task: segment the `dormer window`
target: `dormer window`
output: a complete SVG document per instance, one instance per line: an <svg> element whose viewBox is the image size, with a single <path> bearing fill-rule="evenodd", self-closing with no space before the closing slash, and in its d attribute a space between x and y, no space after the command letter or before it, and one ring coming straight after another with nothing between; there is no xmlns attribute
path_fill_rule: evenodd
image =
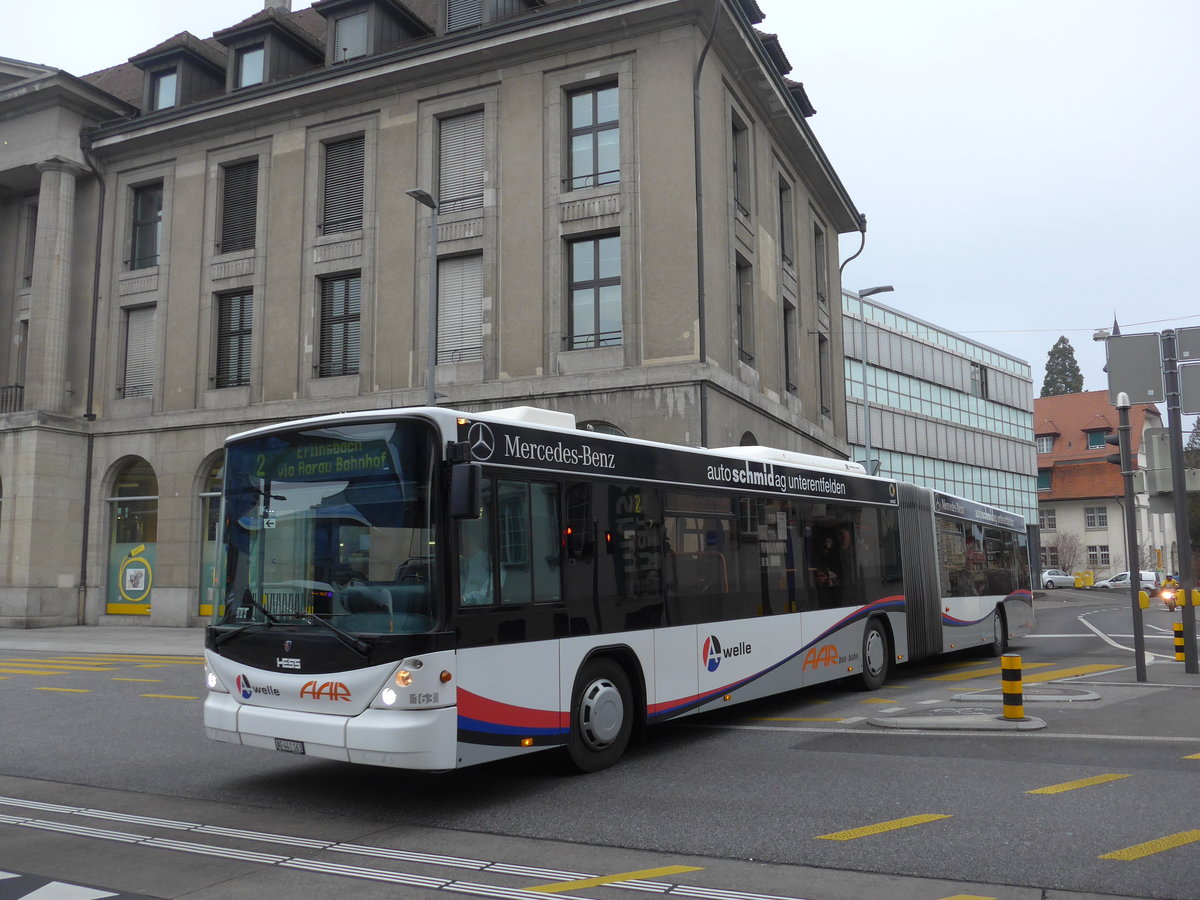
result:
<svg viewBox="0 0 1200 900"><path fill-rule="evenodd" d="M176 106L178 102L177 94L178 82L177 69L171 68L152 74L151 79L151 107L153 111L166 109Z"/></svg>
<svg viewBox="0 0 1200 900"><path fill-rule="evenodd" d="M236 56L236 86L240 88L261 84L264 80L265 47L261 44L238 49Z"/></svg>
<svg viewBox="0 0 1200 900"><path fill-rule="evenodd" d="M367 51L367 35L368 13L364 11L336 19L334 25L334 47L333 62L342 62L366 55Z"/></svg>

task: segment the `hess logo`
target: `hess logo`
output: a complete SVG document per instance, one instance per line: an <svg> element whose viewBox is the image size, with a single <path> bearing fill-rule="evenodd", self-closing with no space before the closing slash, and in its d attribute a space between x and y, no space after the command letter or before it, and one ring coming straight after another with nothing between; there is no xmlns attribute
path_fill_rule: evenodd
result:
<svg viewBox="0 0 1200 900"><path fill-rule="evenodd" d="M342 701L351 702L351 690L343 683L334 681L318 682L313 680L305 683L300 692L300 697L318 700Z"/></svg>
<svg viewBox="0 0 1200 900"><path fill-rule="evenodd" d="M722 658L731 658L750 654L753 650L750 644L743 641L735 646L723 648L715 635L711 635L705 639L702 646L701 655L702 663L709 672L715 672L719 666Z"/></svg>

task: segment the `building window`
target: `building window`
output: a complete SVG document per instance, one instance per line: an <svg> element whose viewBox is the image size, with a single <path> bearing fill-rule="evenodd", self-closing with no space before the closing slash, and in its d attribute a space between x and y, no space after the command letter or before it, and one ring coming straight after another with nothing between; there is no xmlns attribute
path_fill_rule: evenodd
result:
<svg viewBox="0 0 1200 900"><path fill-rule="evenodd" d="M971 377L970 394L974 397L985 400L989 398L988 381L988 373L986 367L978 363L971 363Z"/></svg>
<svg viewBox="0 0 1200 900"><path fill-rule="evenodd" d="M1087 545L1088 566L1092 569L1099 568L1107 568L1110 564L1109 545Z"/></svg>
<svg viewBox="0 0 1200 900"><path fill-rule="evenodd" d="M750 216L750 195L751 189L750 170L750 153L749 130L745 123L735 113L732 117L732 175L735 207L737 212L746 216Z"/></svg>
<svg viewBox="0 0 1200 900"><path fill-rule="evenodd" d="M1042 555L1044 564L1046 568L1059 568L1059 558L1056 545L1048 547L1043 547Z"/></svg>
<svg viewBox="0 0 1200 900"><path fill-rule="evenodd" d="M158 266L161 240L163 197L163 184L159 182L154 184L146 185L134 189L131 244L129 266L131 270Z"/></svg>
<svg viewBox="0 0 1200 900"><path fill-rule="evenodd" d="M1048 508L1039 508L1038 512L1039 526L1040 530L1045 531L1052 531L1056 530L1056 512L1055 508Z"/></svg>
<svg viewBox="0 0 1200 900"><path fill-rule="evenodd" d="M38 206L36 202L30 202L25 205L24 212L24 241L22 259L22 286L27 287L32 286L35 261L36 236L38 213Z"/></svg>
<svg viewBox="0 0 1200 900"><path fill-rule="evenodd" d="M222 179L220 233L218 241L218 253L224 253L254 248L256 239L258 173L258 161L254 159L222 167Z"/></svg>
<svg viewBox="0 0 1200 900"><path fill-rule="evenodd" d="M820 403L821 415L830 416L832 409L832 365L830 339L825 334L818 334L818 355L819 377Z"/></svg>
<svg viewBox="0 0 1200 900"><path fill-rule="evenodd" d="M1088 529L1108 528L1107 513L1107 507L1084 507L1085 527Z"/></svg>
<svg viewBox="0 0 1200 900"><path fill-rule="evenodd" d="M151 110L155 111L174 107L177 103L177 93L178 79L176 69L172 68L154 73L151 77Z"/></svg>
<svg viewBox="0 0 1200 900"><path fill-rule="evenodd" d="M621 279L620 238L618 234L574 241L569 246L569 284L570 300L567 345L569 350L620 345L622 341Z"/></svg>
<svg viewBox="0 0 1200 900"><path fill-rule="evenodd" d="M336 19L334 25L334 45L333 62L341 62L364 56L367 52L367 29L368 19L366 11Z"/></svg>
<svg viewBox="0 0 1200 900"><path fill-rule="evenodd" d="M736 335L739 359L744 363L752 364L754 360L754 307L752 267L739 257L736 263Z"/></svg>
<svg viewBox="0 0 1200 900"><path fill-rule="evenodd" d="M327 234L356 230L362 228L364 187L364 138L362 134L351 138L325 144L325 155L322 233Z"/></svg>
<svg viewBox="0 0 1200 900"><path fill-rule="evenodd" d="M576 92L569 96L570 121L569 125L570 161L569 190L619 182L619 130L618 87L614 84Z"/></svg>
<svg viewBox="0 0 1200 900"><path fill-rule="evenodd" d="M783 302L783 339L784 375L786 390L794 394L797 389L796 364L795 354L796 306L786 298Z"/></svg>
<svg viewBox="0 0 1200 900"><path fill-rule="evenodd" d="M1043 454L1052 452L1054 441L1054 436L1040 436L1036 438L1036 453Z"/></svg>
<svg viewBox="0 0 1200 900"><path fill-rule="evenodd" d="M236 86L240 88L261 84L264 80L265 49L262 44L238 49L236 53Z"/></svg>
<svg viewBox="0 0 1200 900"><path fill-rule="evenodd" d="M480 362L483 357L482 266L482 254L474 254L438 260L438 308L437 363Z"/></svg>
<svg viewBox="0 0 1200 900"><path fill-rule="evenodd" d="M318 377L329 377L357 374L359 370L360 338L361 274L354 274L322 278L320 282L320 345L318 369Z"/></svg>
<svg viewBox="0 0 1200 900"><path fill-rule="evenodd" d="M477 27L483 24L483 0L447 0L446 9L447 22L446 31L450 32L470 27Z"/></svg>
<svg viewBox="0 0 1200 900"><path fill-rule="evenodd" d="M819 303L826 303L828 295L827 249L824 231L819 224L814 223L813 236L813 267L815 279L815 293Z"/></svg>
<svg viewBox="0 0 1200 900"><path fill-rule="evenodd" d="M1102 449L1106 449L1106 433L1102 431L1093 431L1087 433L1087 446L1089 450Z"/></svg>
<svg viewBox="0 0 1200 900"><path fill-rule="evenodd" d="M793 196L792 187L786 179L780 176L779 183L779 241L781 261L789 268L794 266L795 249Z"/></svg>
<svg viewBox="0 0 1200 900"><path fill-rule="evenodd" d="M470 113L442 119L439 125L438 206L441 213L482 208L484 201L485 163L485 141L484 112L480 110Z"/></svg>
<svg viewBox="0 0 1200 900"><path fill-rule="evenodd" d="M1052 469L1039 469L1037 479L1037 491L1047 491L1051 490L1051 477Z"/></svg>
<svg viewBox="0 0 1200 900"><path fill-rule="evenodd" d="M217 328L217 356L214 383L217 388L224 388L250 384L250 371L253 297L252 292L247 291L218 295Z"/></svg>
<svg viewBox="0 0 1200 900"><path fill-rule="evenodd" d="M123 383L121 387L121 395L125 398L149 396L153 393L155 370L155 328L156 306L147 306L125 310L125 337Z"/></svg>

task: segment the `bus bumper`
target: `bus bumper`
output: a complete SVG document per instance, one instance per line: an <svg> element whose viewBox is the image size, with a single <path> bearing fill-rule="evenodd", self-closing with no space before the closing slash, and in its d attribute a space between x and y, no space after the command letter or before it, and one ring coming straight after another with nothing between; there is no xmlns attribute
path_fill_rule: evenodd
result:
<svg viewBox="0 0 1200 900"><path fill-rule="evenodd" d="M239 703L229 694L212 691L205 700L204 719L207 736L215 740L272 750L281 749L276 739L303 745L303 755L359 763L417 770L447 770L457 766L457 711L456 707L416 710L386 710L369 708L357 716L349 717L252 706Z"/></svg>

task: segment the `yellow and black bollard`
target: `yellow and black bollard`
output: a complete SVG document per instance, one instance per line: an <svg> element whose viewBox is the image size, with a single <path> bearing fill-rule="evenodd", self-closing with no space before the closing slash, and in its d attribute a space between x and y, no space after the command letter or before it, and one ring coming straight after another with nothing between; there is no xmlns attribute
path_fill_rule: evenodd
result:
<svg viewBox="0 0 1200 900"><path fill-rule="evenodd" d="M1185 646L1183 624L1182 622L1174 622L1173 624L1175 655L1175 660L1182 662L1186 661L1185 652Z"/></svg>
<svg viewBox="0 0 1200 900"><path fill-rule="evenodd" d="M1002 677L1002 686L1003 718L1007 720L1016 721L1025 719L1023 700L1022 665L1021 655L1013 653L1006 653L1001 657Z"/></svg>

